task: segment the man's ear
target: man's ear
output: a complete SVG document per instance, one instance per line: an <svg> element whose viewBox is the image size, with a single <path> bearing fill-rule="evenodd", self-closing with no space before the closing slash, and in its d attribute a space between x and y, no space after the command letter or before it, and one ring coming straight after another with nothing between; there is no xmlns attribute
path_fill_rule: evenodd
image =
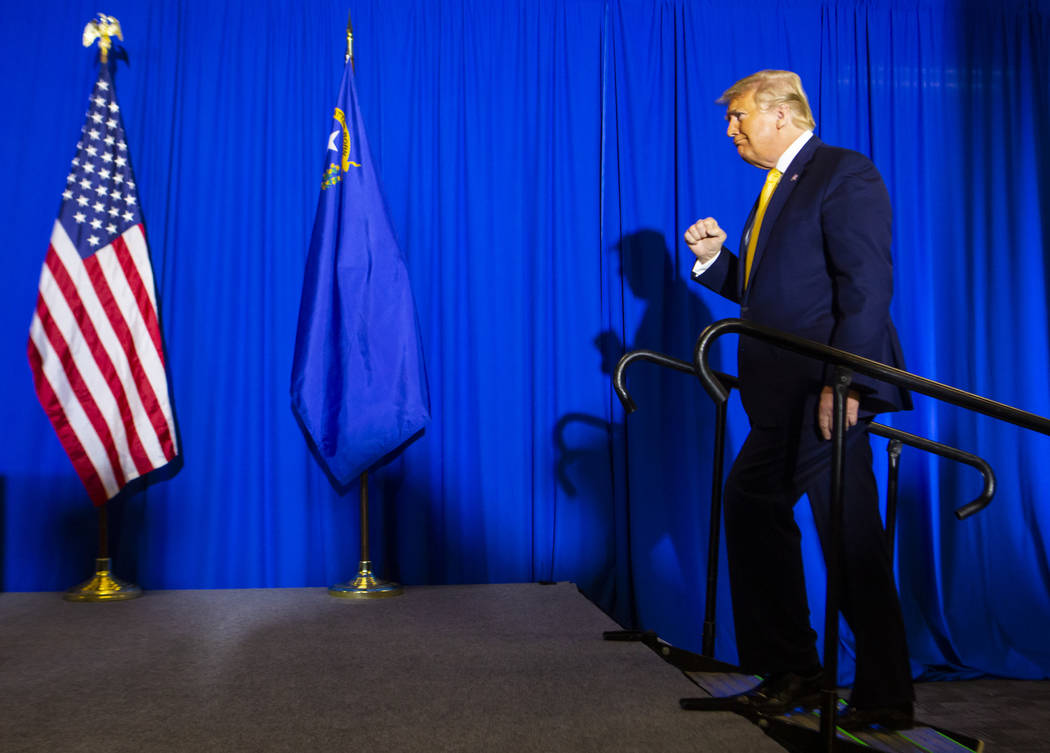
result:
<svg viewBox="0 0 1050 753"><path fill-rule="evenodd" d="M777 130L786 126L791 122L791 116L790 107L786 104L781 104L776 107L775 113L776 121L775 125L776 125Z"/></svg>

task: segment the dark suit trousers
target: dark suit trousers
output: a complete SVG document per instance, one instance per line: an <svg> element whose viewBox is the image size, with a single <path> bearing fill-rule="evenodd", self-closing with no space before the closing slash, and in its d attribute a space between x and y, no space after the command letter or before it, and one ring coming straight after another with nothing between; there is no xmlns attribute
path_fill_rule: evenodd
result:
<svg viewBox="0 0 1050 753"><path fill-rule="evenodd" d="M820 663L806 595L799 532L792 510L803 492L808 494L823 546L828 547L831 443L820 438L815 427L815 402L807 400L804 414L783 427L753 427L728 475L725 494L726 536L737 643L741 664L747 671L763 674L781 671L806 671ZM844 475L843 547L841 556L840 607L856 638L856 679L850 701L859 706L882 706L912 701L913 696L905 633L890 556L880 515L866 420L848 431Z"/></svg>

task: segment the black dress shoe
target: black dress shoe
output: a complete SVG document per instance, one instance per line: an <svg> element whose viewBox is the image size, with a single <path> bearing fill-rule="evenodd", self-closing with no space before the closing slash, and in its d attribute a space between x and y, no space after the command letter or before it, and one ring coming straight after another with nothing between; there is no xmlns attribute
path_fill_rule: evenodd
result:
<svg viewBox="0 0 1050 753"><path fill-rule="evenodd" d="M819 706L822 675L821 670L811 675L802 675L791 672L774 673L749 692L737 697L738 702L749 705L759 713L773 715L784 713L798 707L813 708Z"/></svg>
<svg viewBox="0 0 1050 753"><path fill-rule="evenodd" d="M849 705L838 717L838 727L845 731L854 732L872 731L878 728L893 730L911 729L914 725L913 703L907 703L892 706L859 708Z"/></svg>

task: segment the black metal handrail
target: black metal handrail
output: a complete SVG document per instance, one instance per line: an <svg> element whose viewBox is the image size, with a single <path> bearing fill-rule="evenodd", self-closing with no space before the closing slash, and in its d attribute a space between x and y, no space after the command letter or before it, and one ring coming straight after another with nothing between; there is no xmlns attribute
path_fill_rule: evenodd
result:
<svg viewBox="0 0 1050 753"><path fill-rule="evenodd" d="M872 421L869 425L869 432L890 440L887 449L889 460L885 528L887 543L892 557L895 546L895 537L900 448L905 444L974 467L982 474L983 486L980 494L972 501L955 510L956 517L961 520L986 507L994 496L996 481L993 469L984 459L972 453ZM722 476L724 466L725 404L716 404L716 419L712 495L711 499L705 613L702 637L702 656L714 659L718 558L720 535ZM614 388L628 415L637 408L625 387L625 368L635 361L642 360L696 376L694 364L650 350L637 350L625 354L618 363L612 375ZM739 378L715 370L716 377L728 389L739 388Z"/></svg>
<svg viewBox="0 0 1050 753"><path fill-rule="evenodd" d="M694 364L653 351L645 350L631 351L622 357L613 374L614 387L627 413L635 412L636 405L625 389L623 373L624 368L635 360L647 360L677 370L697 375L707 392L717 404L728 401L729 389L736 384L724 385L721 380L726 377L734 383L736 379L709 368L706 356L712 342L724 334L737 333L762 339L798 353L822 360L847 366L856 371L937 399L987 415L1027 429L1050 435L1050 419L1003 404L833 347L739 319L724 319L709 325L700 335L694 350Z"/></svg>
<svg viewBox="0 0 1050 753"><path fill-rule="evenodd" d="M972 453L876 422L870 422L868 429L869 433L877 435L894 442L908 445L954 461L969 465L975 468L982 474L983 486L980 494L972 501L956 509L953 514L960 520L964 519L987 507L995 494L996 482L994 471L986 460ZM719 372L715 371L716 378L726 387L739 389L739 378ZM893 451L892 445L887 451L892 455ZM887 520L887 527L892 529L892 525Z"/></svg>
<svg viewBox="0 0 1050 753"><path fill-rule="evenodd" d="M830 346L740 319L724 319L707 326L700 335L694 349L694 368L706 390L716 402L724 402L728 397L728 392L707 363L707 355L713 341L724 334L735 333L757 338L798 353L826 362L847 367L855 371L891 384L924 394L933 398L996 418L1020 427L1050 435L1050 419L1003 404Z"/></svg>
<svg viewBox="0 0 1050 753"><path fill-rule="evenodd" d="M984 459L976 455L951 446L912 434L898 429L873 422L869 426L869 432L891 440L891 445L886 449L892 456L894 451L892 443L899 442L976 468L982 475L984 481L981 493L972 501L958 508L954 512L957 519L962 520L985 508L994 496L996 488L996 481L993 469Z"/></svg>
<svg viewBox="0 0 1050 753"><path fill-rule="evenodd" d="M715 494L720 500L724 428L729 390L721 380L723 376L709 367L708 354L713 341L724 334L735 333L769 342L776 346L834 365L831 477L831 503L829 541L825 557L827 578L825 618L825 668L822 694L820 736L827 750L834 749L837 708L838 607L838 560L841 540L846 395L852 379L851 370L1021 427L1050 435L1050 419L1005 405L833 347L740 319L724 319L709 325L699 336L694 351L692 370L683 362L652 351L635 351L623 356L614 373L614 386L627 414L636 409L623 384L623 370L632 360L645 359L676 370L695 373L716 405L717 436L715 450L716 463L713 468ZM980 498L956 511L957 517L962 518L972 514L988 503ZM711 557L718 557L716 552L709 552L709 579L711 571ZM719 525L713 505L713 526ZM989 489L994 492L994 476Z"/></svg>

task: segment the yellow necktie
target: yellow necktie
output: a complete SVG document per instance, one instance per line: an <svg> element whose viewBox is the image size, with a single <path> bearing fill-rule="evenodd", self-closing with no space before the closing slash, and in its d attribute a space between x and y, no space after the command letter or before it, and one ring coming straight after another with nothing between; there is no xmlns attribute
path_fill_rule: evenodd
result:
<svg viewBox="0 0 1050 753"><path fill-rule="evenodd" d="M765 212L771 197L782 175L780 171L775 168L769 171L764 185L761 192L758 205L750 234L745 261L745 271L744 286L747 287L758 238Z"/></svg>

